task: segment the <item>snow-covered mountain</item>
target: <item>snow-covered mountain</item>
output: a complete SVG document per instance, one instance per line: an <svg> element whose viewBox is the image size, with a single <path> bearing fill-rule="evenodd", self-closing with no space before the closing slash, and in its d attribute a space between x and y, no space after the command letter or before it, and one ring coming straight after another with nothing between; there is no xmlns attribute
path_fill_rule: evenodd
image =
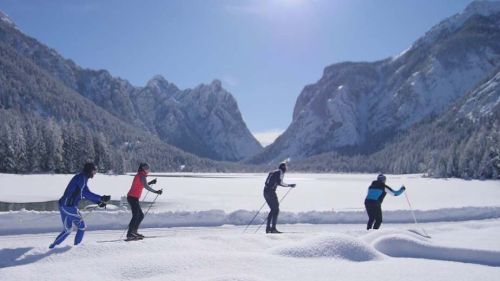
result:
<svg viewBox="0 0 500 281"><path fill-rule="evenodd" d="M434 27L405 51L394 57L371 63L363 62L359 63L353 62L338 63L325 68L323 76L317 83L306 86L297 100L291 125L276 141L261 153L249 161L255 163L266 163L280 161L288 157L299 159L332 151L354 153L370 153L378 150L396 135L427 119L439 116L454 106L457 101L471 91L500 66L500 2L477 1L470 4L464 11L445 20ZM492 92L491 99L499 96L498 92Z"/></svg>
<svg viewBox="0 0 500 281"><path fill-rule="evenodd" d="M160 76L156 76L148 82L146 86L132 95L132 99L137 111L142 117L149 130L154 132L163 140L182 149L204 157L219 160L227 160L231 161L238 160L254 155L260 151L262 147L247 128L238 109L236 101L232 95L223 88L219 80L215 80L209 85L202 84L193 89L179 90L174 84L170 83Z"/></svg>
<svg viewBox="0 0 500 281"><path fill-rule="evenodd" d="M211 85L200 85L194 89L180 90L173 84L168 82L162 77L154 77L145 87L135 87L125 80L111 75L108 71L85 69L59 55L56 51L25 35L17 28L7 16L0 14L0 42L26 57L39 67L71 89L75 91L118 118L144 131L145 134L153 134L169 144L179 147L185 151L216 160L236 161L253 155L260 151L262 147L249 131L242 118L236 102L230 93L223 89L220 82L216 80Z"/></svg>
<svg viewBox="0 0 500 281"><path fill-rule="evenodd" d="M477 122L483 118L491 118L496 114L500 116L500 71L498 71L483 83L482 83L468 95L462 104L461 103L456 112L455 119L461 119L468 118L473 122Z"/></svg>
<svg viewBox="0 0 500 281"><path fill-rule="evenodd" d="M437 177L490 178L496 179L500 177L500 73L498 69L486 78L445 112L437 117L427 119L413 126L409 130L403 131L396 137L386 143L382 149L372 154L351 156L345 155L335 152L328 152L313 156L293 164L293 169L307 171L349 171L400 173L424 173Z"/></svg>

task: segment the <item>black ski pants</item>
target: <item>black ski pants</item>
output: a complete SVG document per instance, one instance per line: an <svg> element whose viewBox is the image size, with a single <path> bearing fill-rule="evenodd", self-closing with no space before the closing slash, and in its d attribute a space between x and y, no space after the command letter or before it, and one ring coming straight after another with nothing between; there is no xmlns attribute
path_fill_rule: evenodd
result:
<svg viewBox="0 0 500 281"><path fill-rule="evenodd" d="M379 229L380 226L382 222L382 214L381 203L377 201L373 200L365 200L365 206L369 219L367 225L367 230L371 229L371 228L375 229Z"/></svg>
<svg viewBox="0 0 500 281"><path fill-rule="evenodd" d="M142 221L144 217L144 215L141 208L139 203L139 199L134 197L128 196L127 195L127 200L132 212L132 218L129 224L128 233L128 235L132 233L137 233L139 226Z"/></svg>
<svg viewBox="0 0 500 281"><path fill-rule="evenodd" d="M267 220L267 229L271 228L275 229L276 227L279 211L279 203L278 198L276 192L270 189L264 189L264 197L270 209Z"/></svg>

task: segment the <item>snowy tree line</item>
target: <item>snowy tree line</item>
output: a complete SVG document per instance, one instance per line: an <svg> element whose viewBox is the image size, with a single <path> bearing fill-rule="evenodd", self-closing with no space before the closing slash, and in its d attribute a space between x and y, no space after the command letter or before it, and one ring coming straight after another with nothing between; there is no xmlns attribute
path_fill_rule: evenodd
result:
<svg viewBox="0 0 500 281"><path fill-rule="evenodd" d="M110 171L123 172L125 167L123 157L109 148L104 134L94 134L87 128L72 122L63 122L59 124L52 119L42 119L11 114L5 110L0 110L0 118L2 122L0 126L0 152L2 156L0 164L0 171L10 173L37 173L41 172L70 173L77 172L86 161L94 161L102 171Z"/></svg>
<svg viewBox="0 0 500 281"><path fill-rule="evenodd" d="M97 132L77 122L58 121L52 118L40 118L32 115L16 114L11 110L0 109L0 167L0 172L7 173L74 173L80 171L84 162L91 161L98 165L100 172L113 173L121 173L135 171L139 162L145 161L149 162L155 171L192 171L215 172L233 171L237 169L244 170L243 165L222 162L218 163L187 154L179 150L172 154L172 148L147 140L134 139L113 143L105 132Z"/></svg>
<svg viewBox="0 0 500 281"><path fill-rule="evenodd" d="M84 162L91 161L97 164L101 172L125 173L135 170L138 162L149 161L156 171L248 172L263 172L276 167L272 166L256 166L225 162L215 162L186 154L179 150L179 154L173 152L160 144L145 140L113 141L107 135L111 132L97 132L77 122L58 121L52 118L42 118L32 115L20 114L14 110L0 109L0 173L74 173L80 170ZM491 118L485 121L475 122L465 119L456 124L450 125L446 122L426 124L401 135L383 149L371 155L349 155L332 152L319 155L303 160L291 161L290 171L317 172L344 172L423 173L435 177L483 178L500 178L500 129L499 118ZM115 133L119 139L124 138Z"/></svg>

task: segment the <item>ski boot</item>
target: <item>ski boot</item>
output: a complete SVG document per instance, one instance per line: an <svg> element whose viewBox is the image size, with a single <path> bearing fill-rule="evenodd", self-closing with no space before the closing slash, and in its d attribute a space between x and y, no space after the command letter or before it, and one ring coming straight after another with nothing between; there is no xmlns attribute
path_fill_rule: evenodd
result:
<svg viewBox="0 0 500 281"><path fill-rule="evenodd" d="M278 234L283 233L281 232L275 228L271 228L269 233L276 234Z"/></svg>
<svg viewBox="0 0 500 281"><path fill-rule="evenodd" d="M144 235L137 232L133 233L134 235L141 239L142 239L146 237Z"/></svg>
<svg viewBox="0 0 500 281"><path fill-rule="evenodd" d="M141 240L144 239L134 233L128 233L126 238L125 241L132 241Z"/></svg>

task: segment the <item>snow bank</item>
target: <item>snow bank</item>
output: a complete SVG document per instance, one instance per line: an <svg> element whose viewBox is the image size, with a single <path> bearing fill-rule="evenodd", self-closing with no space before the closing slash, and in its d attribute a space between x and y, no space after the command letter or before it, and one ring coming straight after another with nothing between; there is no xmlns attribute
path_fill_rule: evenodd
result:
<svg viewBox="0 0 500 281"><path fill-rule="evenodd" d="M243 274L236 274L228 276L223 276L205 279L202 280L204 281L266 281L270 279L267 279L259 278L251 276L247 276Z"/></svg>
<svg viewBox="0 0 500 281"><path fill-rule="evenodd" d="M206 211L150 211L143 222L142 227L150 228L171 227L190 227L232 225L247 225L257 211L240 210L229 213L219 210L208 210ZM16 211L0 212L0 235L59 231L62 227L59 212ZM347 211L343 212L327 211L296 212L280 212L279 223L286 224L296 224L300 223L317 224L365 223L367 219L366 213L362 211ZM500 218L500 207L463 207L421 211L416 211L416 218L421 222L460 221ZM130 221L131 212L117 208L113 211L111 207L107 211L97 210L92 212L84 211L82 214L89 230L125 229ZM406 210L384 211L384 223L412 223L413 219L410 212ZM259 225L264 221L268 211L264 211L254 220L253 225Z"/></svg>
<svg viewBox="0 0 500 281"><path fill-rule="evenodd" d="M344 234L335 234L318 236L276 248L272 252L279 255L298 258L328 257L343 260L362 262L382 259L386 256L401 258L410 258L458 262L500 267L500 251L477 249L471 249L456 247L449 247L437 244L432 239L428 239L421 236L410 231L392 230L386 230L372 231L367 235L360 237L356 237Z"/></svg>
<svg viewBox="0 0 500 281"><path fill-rule="evenodd" d="M302 258L319 257L329 257L344 260L355 261L359 262L364 261L370 261L380 259L381 255L371 246L359 239L351 236L340 234L336 234L317 237L296 243L291 244L287 246L280 247L274 250L274 253L285 256Z"/></svg>
<svg viewBox="0 0 500 281"><path fill-rule="evenodd" d="M478 264L492 266L500 266L500 251L494 251L474 249L456 248L446 247L438 245L434 245L428 241L401 234L392 234L383 236L373 242L373 247L379 251L389 256L396 257L412 258L427 259L449 261Z"/></svg>

